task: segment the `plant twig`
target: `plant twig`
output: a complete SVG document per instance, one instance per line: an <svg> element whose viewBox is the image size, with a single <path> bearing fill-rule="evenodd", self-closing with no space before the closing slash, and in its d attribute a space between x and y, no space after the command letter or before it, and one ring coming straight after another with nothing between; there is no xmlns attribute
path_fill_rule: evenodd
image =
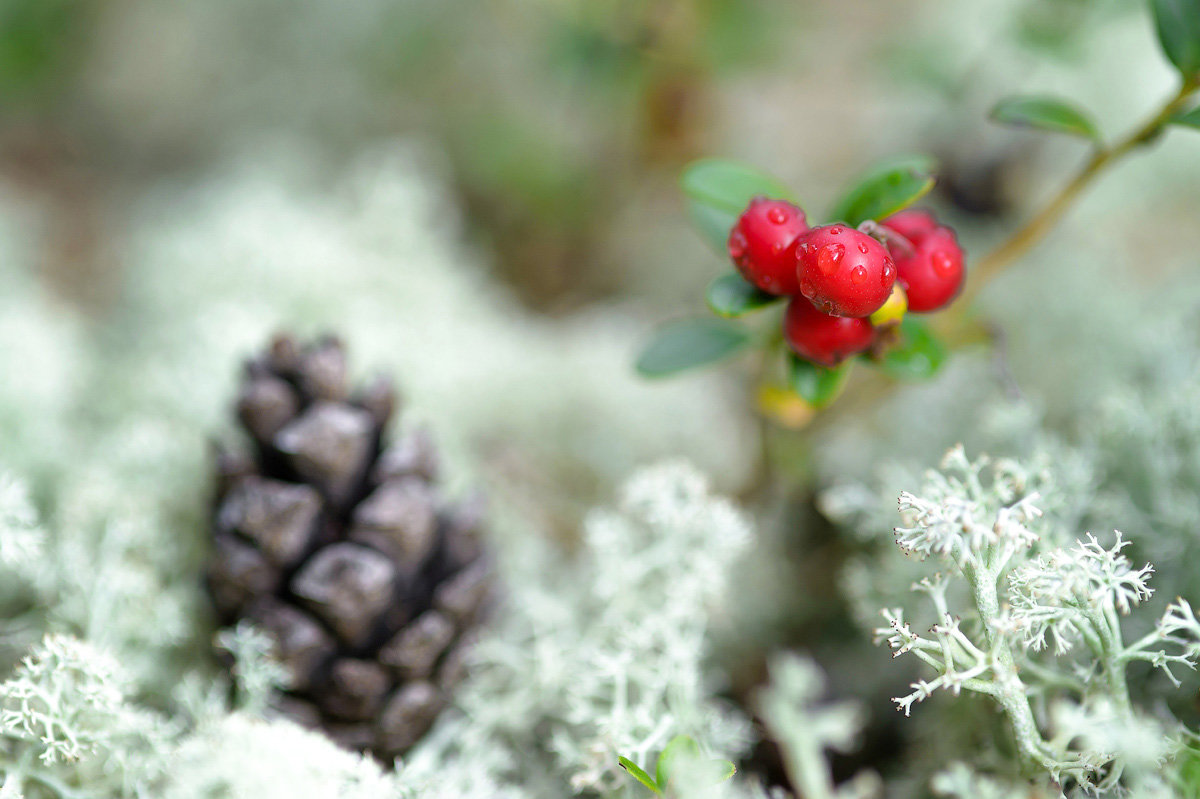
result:
<svg viewBox="0 0 1200 799"><path fill-rule="evenodd" d="M1184 81L1176 94L1165 103L1156 114L1120 141L1110 146L1097 148L1081 169L1041 210L1004 242L981 259L970 273L971 280L959 307L966 307L982 287L1005 268L1036 246L1049 232L1072 205L1079 195L1110 167L1136 148L1152 141L1180 110L1200 85L1200 78Z"/></svg>

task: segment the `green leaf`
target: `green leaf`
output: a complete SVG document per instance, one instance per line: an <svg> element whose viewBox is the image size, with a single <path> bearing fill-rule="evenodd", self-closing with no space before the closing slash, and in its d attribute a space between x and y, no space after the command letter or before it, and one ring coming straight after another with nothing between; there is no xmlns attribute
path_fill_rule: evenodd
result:
<svg viewBox="0 0 1200 799"><path fill-rule="evenodd" d="M662 791L656 783L654 779L642 769L630 760L623 756L618 756L618 764L645 786L656 794L661 795Z"/></svg>
<svg viewBox="0 0 1200 799"><path fill-rule="evenodd" d="M699 744L689 736L680 734L671 739L658 757L655 776L657 783L665 788L670 780L675 760L682 755L687 760L696 761L700 756Z"/></svg>
<svg viewBox="0 0 1200 799"><path fill-rule="evenodd" d="M881 366L884 372L896 379L925 379L934 375L943 366L948 354L946 348L929 330L925 324L909 316L904 319L900 326L901 343L889 351L882 359Z"/></svg>
<svg viewBox="0 0 1200 799"><path fill-rule="evenodd" d="M1200 106L1189 111L1181 113L1172 119L1172 123L1200 129Z"/></svg>
<svg viewBox="0 0 1200 799"><path fill-rule="evenodd" d="M826 368L803 359L792 353L788 353L788 384L798 395L815 408L824 408L836 399L845 385L854 361L848 360L836 368Z"/></svg>
<svg viewBox="0 0 1200 799"><path fill-rule="evenodd" d="M1025 127L1077 136L1097 142L1101 140L1099 130L1086 114L1064 101L1052 97L1036 96L1017 96L1001 100L992 110L990 115L993 120L1003 124Z"/></svg>
<svg viewBox="0 0 1200 799"><path fill-rule="evenodd" d="M645 377L662 377L687 369L714 363L739 351L751 344L751 336L745 329L733 322L706 317L681 320L665 324L659 328L636 362L636 370Z"/></svg>
<svg viewBox="0 0 1200 799"><path fill-rule="evenodd" d="M1159 41L1166 56L1182 74L1186 81L1200 76L1200 0L1150 0Z"/></svg>
<svg viewBox="0 0 1200 799"><path fill-rule="evenodd" d="M776 179L750 166L733 161L721 159L701 159L690 164L682 173L680 184L687 201L687 213L705 240L719 251L724 251L730 230L751 199L759 195L796 202L795 196L787 186Z"/></svg>
<svg viewBox="0 0 1200 799"><path fill-rule="evenodd" d="M730 232L737 220L740 213L732 213L688 199L687 204L687 213L693 224L704 240L717 252L723 254L727 253L727 243Z"/></svg>
<svg viewBox="0 0 1200 799"><path fill-rule="evenodd" d="M830 219L841 220L853 227L869 219L880 220L907 207L921 198L931 190L935 181L931 174L934 164L931 158L924 156L905 156L890 159L876 166L860 179L856 185L846 193L833 209Z"/></svg>
<svg viewBox="0 0 1200 799"><path fill-rule="evenodd" d="M751 166L724 159L703 159L693 162L686 167L681 177L681 188L688 199L735 214L740 214L755 196L761 195L773 198L795 200L791 190L783 183Z"/></svg>
<svg viewBox="0 0 1200 799"><path fill-rule="evenodd" d="M762 291L748 282L736 273L727 273L716 278L709 284L706 294L706 300L709 307L717 315L728 318L734 318L781 301L786 298Z"/></svg>

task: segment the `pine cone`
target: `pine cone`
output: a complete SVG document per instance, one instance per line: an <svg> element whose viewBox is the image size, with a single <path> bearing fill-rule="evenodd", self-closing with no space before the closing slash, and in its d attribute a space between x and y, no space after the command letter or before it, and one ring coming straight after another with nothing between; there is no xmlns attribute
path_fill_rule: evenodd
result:
<svg viewBox="0 0 1200 799"><path fill-rule="evenodd" d="M223 626L248 618L274 638L280 660L290 672L290 685L277 704L278 711L305 725L322 729L338 742L389 761L411 747L433 723L461 669L464 642L482 614L489 592L489 569L478 539L479 502L448 507L436 492L437 456L428 434L412 430L384 449L384 433L397 401L387 381L373 382L354 395L347 391L344 351L339 341L328 337L302 349L291 337L281 336L260 356L248 361L237 404L238 418L254 443L252 455L220 450L217 457L218 484L213 519L213 553L205 582Z"/></svg>

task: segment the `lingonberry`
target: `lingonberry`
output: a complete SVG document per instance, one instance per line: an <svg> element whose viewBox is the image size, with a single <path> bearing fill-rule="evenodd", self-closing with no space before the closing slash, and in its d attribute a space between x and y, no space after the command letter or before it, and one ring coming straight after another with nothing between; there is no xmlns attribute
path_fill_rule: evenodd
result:
<svg viewBox="0 0 1200 799"><path fill-rule="evenodd" d="M795 263L795 247L797 239L808 230L805 214L800 208L786 201L756 197L750 203L730 232L727 244L729 255L744 278L763 291L778 295L792 295L799 292Z"/></svg>
<svg viewBox="0 0 1200 799"><path fill-rule="evenodd" d="M930 211L922 209L908 209L899 212L883 220L882 224L891 231L899 234L913 243L938 227L937 220Z"/></svg>
<svg viewBox="0 0 1200 799"><path fill-rule="evenodd" d="M882 225L886 228L900 233L906 240L890 242L890 249L896 263L899 281L906 291L909 310L918 314L939 310L951 302L961 290L965 274L963 252L951 228L939 225L927 211L905 211L883 220Z"/></svg>
<svg viewBox="0 0 1200 799"><path fill-rule="evenodd" d="M800 238L797 248L799 291L819 309L828 314L846 317L866 317L878 310L889 299L897 273L895 265L887 249L871 236L842 224L815 227Z"/></svg>
<svg viewBox="0 0 1200 799"><path fill-rule="evenodd" d="M847 357L864 351L871 346L874 336L874 331L869 321L863 318L833 316L823 313L802 296L796 296L789 303L784 318L784 335L791 349L802 358L827 367L837 366Z"/></svg>

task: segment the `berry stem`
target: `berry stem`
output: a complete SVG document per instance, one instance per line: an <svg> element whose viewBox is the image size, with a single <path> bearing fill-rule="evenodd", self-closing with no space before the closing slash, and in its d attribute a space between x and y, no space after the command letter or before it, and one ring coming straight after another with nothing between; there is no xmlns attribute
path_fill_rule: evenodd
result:
<svg viewBox="0 0 1200 799"><path fill-rule="evenodd" d="M1163 105L1155 115L1118 142L1108 147L1099 146L1077 174L1037 213L1008 239L984 257L970 273L970 283L964 295L962 307L966 307L982 287L1000 272L1031 250L1049 233L1082 192L1111 166L1135 149L1152 141L1187 102L1200 85L1200 78L1192 78L1183 82L1177 93Z"/></svg>
<svg viewBox="0 0 1200 799"><path fill-rule="evenodd" d="M880 239L884 245L896 245L904 257L911 257L916 251L915 245L909 238L872 220L868 220L860 225L859 229Z"/></svg>
<svg viewBox="0 0 1200 799"><path fill-rule="evenodd" d="M765 414L760 412L755 415L758 443L753 473L745 488L738 496L739 501L748 504L762 497L771 487L774 481L774 464L771 443L773 425L771 419ZM772 360L778 357L778 351L784 343L781 323L776 323L772 328L761 348L755 368L755 375L750 384L756 394L765 386L770 385L770 371Z"/></svg>

